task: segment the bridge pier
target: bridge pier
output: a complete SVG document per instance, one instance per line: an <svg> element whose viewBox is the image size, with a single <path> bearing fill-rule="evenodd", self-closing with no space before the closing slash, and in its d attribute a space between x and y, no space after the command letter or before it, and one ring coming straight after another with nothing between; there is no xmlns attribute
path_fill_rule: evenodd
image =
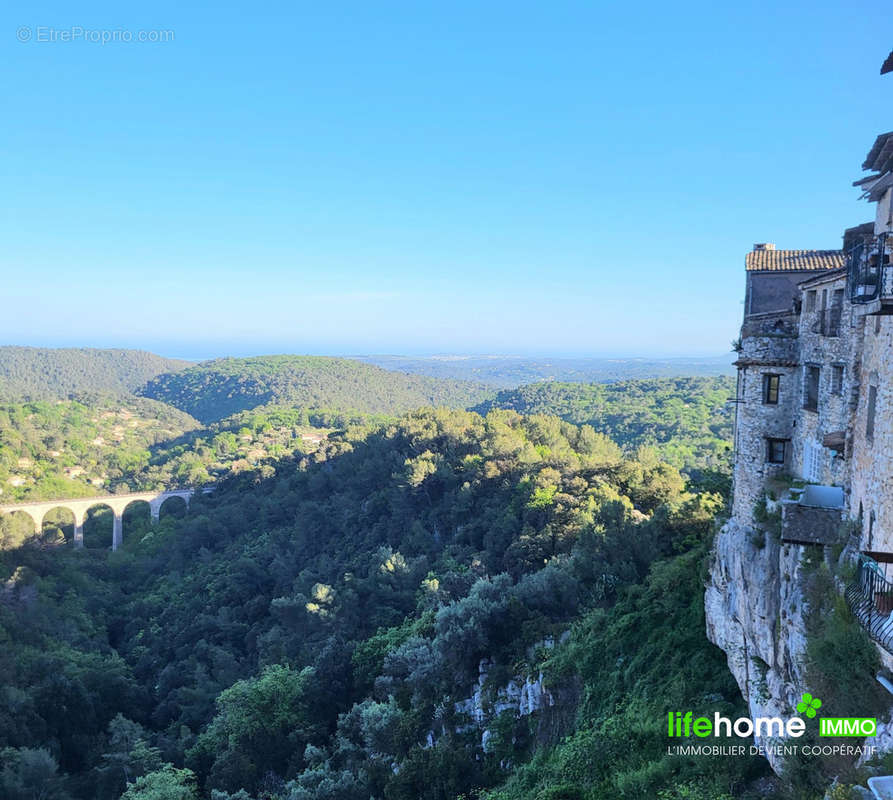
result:
<svg viewBox="0 0 893 800"><path fill-rule="evenodd" d="M83 527L85 512L73 511L74 517L74 546L77 548L83 548Z"/></svg>
<svg viewBox="0 0 893 800"><path fill-rule="evenodd" d="M123 512L113 511L114 516L113 521L112 551L116 551L121 545L123 541Z"/></svg>

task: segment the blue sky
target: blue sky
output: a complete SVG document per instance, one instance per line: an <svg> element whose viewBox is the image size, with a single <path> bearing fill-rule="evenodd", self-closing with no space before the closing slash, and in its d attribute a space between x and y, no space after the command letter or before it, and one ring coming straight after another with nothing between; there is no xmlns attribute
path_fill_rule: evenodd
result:
<svg viewBox="0 0 893 800"><path fill-rule="evenodd" d="M572 355L699 355L725 352L740 322L744 254L755 241L773 241L783 248L837 248L843 228L872 216L851 185L876 134L892 128L893 77L877 75L890 46L887 3L501 3L456 1L447 3L270 3L243 5L154 2L141 11L115 4L6 4L0 15L4 123L0 128L0 213L0 341L13 344L134 346L186 357L267 352L358 353L494 353ZM78 31L173 31L173 40L161 43L87 41ZM74 28L76 41L47 41Z"/></svg>

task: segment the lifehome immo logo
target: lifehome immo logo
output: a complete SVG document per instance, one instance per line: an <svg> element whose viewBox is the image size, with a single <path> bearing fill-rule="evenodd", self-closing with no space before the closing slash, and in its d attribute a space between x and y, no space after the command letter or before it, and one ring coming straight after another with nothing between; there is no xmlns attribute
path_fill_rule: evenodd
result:
<svg viewBox="0 0 893 800"><path fill-rule="evenodd" d="M798 739L807 732L807 723L801 716L783 717L740 717L733 720L716 712L711 716L696 716L691 712L672 712L668 713L667 730L670 739L689 739L693 737L701 739L738 737L744 739L755 737L760 741ZM819 719L819 737L871 737L876 734L877 726L875 718L837 718L825 717ZM764 745L723 747L719 746L682 745L667 749L670 752L693 754L722 755L765 754L773 747ZM846 752L852 754L875 751L874 745L823 745L803 748L803 754L824 755ZM816 717L822 703L820 699L805 691L796 705L796 711L811 720ZM790 754L797 751L795 747L783 746L784 752Z"/></svg>
<svg viewBox="0 0 893 800"><path fill-rule="evenodd" d="M689 738L693 736L701 738L714 737L730 737L734 736L745 738L756 736L760 738L775 738L800 737L805 733L806 725L801 717L792 717L784 720L780 717L760 717L753 719L746 717L740 717L734 720L722 716L717 712L711 717L694 717L691 711L684 713L680 712L668 712L668 736L679 738Z"/></svg>

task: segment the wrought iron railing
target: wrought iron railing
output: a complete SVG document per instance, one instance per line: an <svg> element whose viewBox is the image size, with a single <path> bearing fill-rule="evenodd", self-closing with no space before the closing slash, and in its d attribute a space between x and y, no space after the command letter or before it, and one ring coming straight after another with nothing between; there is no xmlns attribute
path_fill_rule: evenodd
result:
<svg viewBox="0 0 893 800"><path fill-rule="evenodd" d="M893 582L887 579L885 572L874 559L864 555L860 555L857 575L846 589L846 598L851 610L872 638L888 651L893 653L893 598Z"/></svg>
<svg viewBox="0 0 893 800"><path fill-rule="evenodd" d="M893 271L890 251L893 240L886 233L873 237L868 237L851 248L846 255L850 295L852 303L866 304L874 301L883 296L888 297L893 295Z"/></svg>

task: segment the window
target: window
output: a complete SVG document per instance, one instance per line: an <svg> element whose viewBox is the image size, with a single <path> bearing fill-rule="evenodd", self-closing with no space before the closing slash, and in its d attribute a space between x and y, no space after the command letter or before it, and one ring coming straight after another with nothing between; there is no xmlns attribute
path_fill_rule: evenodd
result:
<svg viewBox="0 0 893 800"><path fill-rule="evenodd" d="M785 462L786 440L773 438L767 438L767 462L774 464L782 464Z"/></svg>
<svg viewBox="0 0 893 800"><path fill-rule="evenodd" d="M828 317L828 291L826 289L822 291L820 313L818 327L818 332L822 335L828 335L827 325Z"/></svg>
<svg viewBox="0 0 893 800"><path fill-rule="evenodd" d="M823 477L823 473L825 462L825 449L821 443L808 440L803 443L803 454L802 475L805 480L813 482L820 482Z"/></svg>
<svg viewBox="0 0 893 800"><path fill-rule="evenodd" d="M832 365L831 384L832 382L831 392L836 395L841 395L843 391L844 365L836 364Z"/></svg>
<svg viewBox="0 0 893 800"><path fill-rule="evenodd" d="M763 374L763 404L778 404L779 398L780 375L776 374Z"/></svg>
<svg viewBox="0 0 893 800"><path fill-rule="evenodd" d="M806 312L812 312L816 310L817 290L809 290L806 295Z"/></svg>
<svg viewBox="0 0 893 800"><path fill-rule="evenodd" d="M820 367L813 365L806 365L804 373L803 405L804 409L816 412L818 411L818 400L820 376Z"/></svg>
<svg viewBox="0 0 893 800"><path fill-rule="evenodd" d="M843 305L843 299L844 289L836 289L833 293L828 319L826 335L830 337L836 337L840 335L840 329Z"/></svg>
<svg viewBox="0 0 893 800"><path fill-rule="evenodd" d="M866 436L868 440L873 441L875 425L875 421L877 394L877 387L870 384L868 392L867 417L866 428Z"/></svg>

